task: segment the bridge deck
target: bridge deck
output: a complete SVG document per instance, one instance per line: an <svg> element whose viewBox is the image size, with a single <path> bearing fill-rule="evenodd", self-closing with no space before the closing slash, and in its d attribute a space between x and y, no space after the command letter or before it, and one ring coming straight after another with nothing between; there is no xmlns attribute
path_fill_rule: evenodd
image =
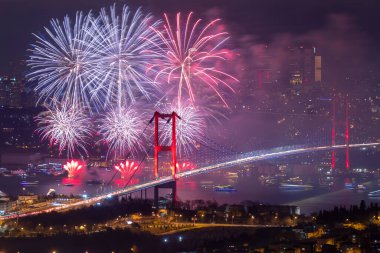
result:
<svg viewBox="0 0 380 253"><path fill-rule="evenodd" d="M207 173L214 170L221 169L233 166L240 165L257 161L286 156L310 152L335 150L348 148L346 145L337 145L333 146L310 147L285 150L273 152L269 151L258 154L254 154L250 153L241 155L241 157L234 160L228 161L207 166L197 169L178 173L175 178L179 179L204 173ZM111 192L107 194L103 194L95 197L56 207L50 207L43 210L23 212L8 215L0 217L0 220L2 220L28 216L55 211L62 211L88 205L94 204L105 199L115 196L127 194L139 191L159 185L174 181L175 180L172 176L167 176L165 177L161 177L151 181L136 185L132 185L122 189ZM362 144L350 144L349 147L352 148L378 146L380 143L366 143Z"/></svg>

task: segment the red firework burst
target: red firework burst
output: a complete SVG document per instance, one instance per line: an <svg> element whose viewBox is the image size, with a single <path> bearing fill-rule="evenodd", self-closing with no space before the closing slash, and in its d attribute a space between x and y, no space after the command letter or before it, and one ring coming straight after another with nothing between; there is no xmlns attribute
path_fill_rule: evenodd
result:
<svg viewBox="0 0 380 253"><path fill-rule="evenodd" d="M138 169L138 164L132 161L126 161L123 163L122 161L119 165L115 165L114 168L118 171L120 172L122 180L123 179L127 178L130 176Z"/></svg>
<svg viewBox="0 0 380 253"><path fill-rule="evenodd" d="M63 169L67 171L68 173L68 177L71 178L72 178L78 175L79 171L83 168L82 164L81 166L78 161L70 160L72 161L68 161L64 166L63 164Z"/></svg>

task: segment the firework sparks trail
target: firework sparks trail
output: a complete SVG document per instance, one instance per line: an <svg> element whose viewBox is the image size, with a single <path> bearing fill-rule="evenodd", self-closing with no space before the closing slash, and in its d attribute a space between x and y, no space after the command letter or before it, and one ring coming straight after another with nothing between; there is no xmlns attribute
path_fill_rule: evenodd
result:
<svg viewBox="0 0 380 253"><path fill-rule="evenodd" d="M106 116L100 120L100 134L103 136L103 140L108 144L109 148L107 155L110 153L114 153L115 156L121 156L125 155L129 151L136 152L140 150L144 150L143 144L142 142L144 138L144 127L145 122L140 118L143 118L143 114L140 113L131 107L126 108L124 107L117 107L106 114Z"/></svg>
<svg viewBox="0 0 380 253"><path fill-rule="evenodd" d="M90 122L82 109L75 106L69 106L66 104L61 105L57 104L51 107L47 107L47 111L39 114L36 118L37 123L39 127L37 130L41 135L43 140L49 140L50 146L58 145L59 152L62 153L66 148L68 156L72 155L77 147L81 149L87 154L87 152L85 147L86 141L92 132Z"/></svg>
<svg viewBox="0 0 380 253"><path fill-rule="evenodd" d="M153 27L152 28L161 39L161 45L156 44L156 47L160 49L159 54L162 60L152 64L147 70L156 70L155 83L160 79L164 79L167 83L176 85L178 104L180 108L184 91L192 103L196 100L196 97L201 91L200 83L204 84L211 92L216 93L226 106L227 104L222 94L221 87L234 91L228 80L239 81L231 75L221 70L217 67L217 62L226 60L227 51L220 49L223 44L228 38L226 32L214 32L214 27L219 23L219 19L214 20L201 28L201 20L192 21L193 12L190 12L183 27L180 13L177 13L175 26L171 24L167 15L165 14L165 23L163 31Z"/></svg>
<svg viewBox="0 0 380 253"><path fill-rule="evenodd" d="M146 75L146 69L147 65L157 54L153 53L159 38L156 34L150 27L156 28L160 21L154 21L151 14L144 15L139 8L134 14L125 4L123 7L121 16L117 16L116 5L110 7L109 13L104 7L101 11L93 32L94 39L93 41L99 57L95 64L98 66L96 74L99 86L93 91L97 100L101 99L106 105L115 101L119 107L129 99L133 104L136 100L136 97L142 95L149 98L152 89L157 88L155 83Z"/></svg>
<svg viewBox="0 0 380 253"><path fill-rule="evenodd" d="M171 112L175 111L181 119L176 121L177 145L177 149L180 154L182 153L189 154L195 147L197 143L201 140L205 130L206 124L204 116L200 113L198 109L190 105L186 106L180 107L175 106L169 107L169 110L164 111ZM172 131L171 124L165 124L163 132L163 142L170 142L172 137Z"/></svg>
<svg viewBox="0 0 380 253"><path fill-rule="evenodd" d="M160 30L160 21L155 21L152 15L142 13L140 9L134 12L124 5L121 14L117 14L115 4L108 9L103 8L96 19L90 12L88 15L78 12L73 23L66 15L62 23L55 19L51 21L51 28L45 28L46 36L35 35L37 39L33 46L28 64L31 70L28 76L29 80L38 82L35 88L41 99L46 101L52 109L37 117L43 139L49 139L51 144L58 144L60 153L66 148L71 155L76 147L85 150L85 139L91 131L89 122L83 111L104 110L110 107L117 108L107 113L100 122L100 132L109 146L108 153L112 152L116 155L123 155L128 150L143 150L141 141L142 127L139 114L130 107L124 108L127 104L132 105L142 96L149 97L153 90L157 88L158 80L162 78L172 85L167 95L174 95L178 101L173 107L183 120L178 121L177 129L179 152L190 151L205 129L205 120L208 116L202 105L193 103L196 97L201 93L212 91L212 95L219 98L226 104L222 96L224 87L232 90L229 80L237 80L232 76L220 70L220 62L226 59L227 50L219 49L228 38L226 32L216 31L215 27L219 22L218 18L202 27L200 19L193 21L191 12L184 23L179 12L175 24L171 24L166 13L164 29ZM151 80L147 73L153 71L156 80ZM166 139L170 138L170 132L166 131ZM57 102L66 106L56 106Z"/></svg>
<svg viewBox="0 0 380 253"><path fill-rule="evenodd" d="M35 81L34 89L39 96L39 100L49 103L57 101L64 103L89 106L91 97L90 92L94 87L94 82L93 67L91 62L95 53L90 46L92 39L89 33L92 18L91 13L85 15L81 12L77 12L74 23L70 19L67 15L61 24L59 20L53 19L50 23L50 28L45 27L45 34L38 35L34 34L36 41L30 50L30 55L27 61L30 71L27 75L28 81Z"/></svg>
<svg viewBox="0 0 380 253"><path fill-rule="evenodd" d="M138 168L138 164L132 161L126 161L123 163L122 161L119 165L115 165L114 168L118 171L119 171L121 175L121 179L125 179L131 176Z"/></svg>
<svg viewBox="0 0 380 253"><path fill-rule="evenodd" d="M188 162L180 162L176 164L177 171L180 172L181 172L194 169L195 167L196 166L192 163Z"/></svg>
<svg viewBox="0 0 380 253"><path fill-rule="evenodd" d="M79 171L81 170L83 166L78 163L78 161L71 160L71 163L69 160L62 168L68 172L68 177L71 178L72 178L78 175Z"/></svg>

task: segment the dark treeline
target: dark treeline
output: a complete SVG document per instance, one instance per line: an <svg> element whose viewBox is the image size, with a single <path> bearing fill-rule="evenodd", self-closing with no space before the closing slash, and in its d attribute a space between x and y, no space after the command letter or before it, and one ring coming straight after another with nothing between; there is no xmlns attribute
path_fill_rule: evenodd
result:
<svg viewBox="0 0 380 253"><path fill-rule="evenodd" d="M336 207L332 210L324 210L319 212L317 219L318 223L325 224L335 224L339 222L352 221L357 221L359 222L368 221L373 218L378 219L379 217L379 208L378 203L371 203L367 206L366 201L362 200L359 205L352 205L348 207L344 206Z"/></svg>
<svg viewBox="0 0 380 253"><path fill-rule="evenodd" d="M240 223L244 224L248 221L257 224L266 224L274 221L275 216L278 222L284 219L292 218L293 207L289 206L284 206L264 204L248 201L244 201L239 204L230 205L226 204L219 205L214 201L192 200L194 201L179 202L174 210L170 210L181 214L181 221L191 222L193 217L198 214L197 220L198 222L235 223ZM22 218L18 220L19 227L34 228L41 224L45 227L52 226L62 227L64 225L70 226L71 225L96 224L105 223L120 216L124 217L136 213L140 213L144 216L151 216L152 212L157 212L158 210L152 208L152 200L133 199L131 198L126 199L124 198L120 201L113 199L106 201L100 205L94 205L64 212L58 212L44 213L34 216ZM198 213L202 213L202 218ZM250 219L254 216L254 220Z"/></svg>
<svg viewBox="0 0 380 253"><path fill-rule="evenodd" d="M51 252L55 251L61 253L82 253L87 251L92 253L115 252L121 253L128 252L133 252L132 249L139 249L138 252L158 252L159 244L160 242L158 237L147 233L140 233L132 232L129 230L108 230L108 231L85 235L74 235L62 234L46 237L43 236L30 238L26 237L12 238L0 238L0 251L9 252Z"/></svg>
<svg viewBox="0 0 380 253"><path fill-rule="evenodd" d="M82 253L87 251L94 253L113 252L124 253L128 252L151 253L194 252L226 252L230 245L234 245L233 252L247 252L246 247L263 247L271 243L278 243L286 239L297 240L295 234L289 229L277 228L204 228L195 230L161 236L157 236L146 233L127 230L116 230L108 229L108 231L84 235L78 235L58 234L50 236L7 238L0 238L0 251L11 252L51 252L55 251L61 253ZM181 240L177 239L181 236Z"/></svg>
<svg viewBox="0 0 380 253"><path fill-rule="evenodd" d="M165 236L162 236L161 241L165 238L167 239L167 243L161 243L161 252L165 253L174 252L252 252L248 250L248 248L264 247L271 243L277 243L282 241L286 238L296 241L297 239L295 233L291 232L291 229L287 228L233 228L221 227L219 228L206 228L183 232ZM178 236L182 236L182 241L178 242Z"/></svg>
<svg viewBox="0 0 380 253"><path fill-rule="evenodd" d="M110 200L111 203L106 203L99 206L95 205L65 212L55 212L37 215L37 216L26 217L19 220L20 225L34 227L41 223L47 226L66 225L73 225L91 223L102 223L120 216L129 215L133 213L141 213L144 215L149 215L152 211L151 202L137 199L130 199L128 200L124 199L119 202L115 200Z"/></svg>

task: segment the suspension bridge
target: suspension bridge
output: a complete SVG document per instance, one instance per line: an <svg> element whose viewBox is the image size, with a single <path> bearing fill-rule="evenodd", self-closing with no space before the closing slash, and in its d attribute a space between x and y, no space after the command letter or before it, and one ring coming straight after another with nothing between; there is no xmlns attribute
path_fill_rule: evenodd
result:
<svg viewBox="0 0 380 253"><path fill-rule="evenodd" d="M134 174L131 177L123 188L78 201L64 204L59 206L49 207L37 210L28 210L1 216L0 220L10 219L29 216L56 211L65 211L95 204L109 198L116 196L121 196L148 189L154 187L155 195L154 193L155 205L157 206L159 188L172 188L172 203L176 203L176 184L177 180L210 172L217 170L239 166L264 160L279 158L289 156L306 153L324 152L331 152L332 162L331 161L332 169L335 169L335 158L337 150L345 150L346 161L345 164L346 169L349 169L349 150L356 148L376 147L380 145L380 142L349 144L348 105L346 105L345 136L345 144L337 145L335 141L336 130L335 115L335 104L333 104L332 139L331 145L322 145L308 146L304 145L280 147L275 148L244 153L238 153L211 140L207 140L208 144L212 143L214 147L208 147L222 153L218 160L211 161L207 160L199 163L196 157L198 167L187 171L177 171L177 163L176 122L181 119L174 111L170 114L155 113L150 123L154 122L154 152L153 156L154 160L153 169L153 178L144 182L131 185L129 184ZM171 124L171 129L172 133L170 145L160 145L159 126L162 121ZM163 152L170 153L170 159L171 175L160 175L159 168L159 154ZM143 162L147 155L146 154L139 165Z"/></svg>
<svg viewBox="0 0 380 253"><path fill-rule="evenodd" d="M374 143L368 143L341 145L327 146L305 147L281 147L273 149L246 153L238 155L231 159L231 157L225 159L225 161L205 166L192 170L181 172L179 172L169 176L158 177L152 180L146 182L128 186L124 188L83 200L68 204L65 204L61 206L52 207L42 210L19 213L2 216L0 219L4 220L29 216L56 211L64 211L81 207L95 204L104 200L117 196L125 195L151 188L155 187L159 187L166 184L171 184L174 186L176 181L185 178L218 170L260 161L265 160L284 157L299 154L326 151L335 151L341 149L351 148L374 147L379 146L380 144L376 142Z"/></svg>

